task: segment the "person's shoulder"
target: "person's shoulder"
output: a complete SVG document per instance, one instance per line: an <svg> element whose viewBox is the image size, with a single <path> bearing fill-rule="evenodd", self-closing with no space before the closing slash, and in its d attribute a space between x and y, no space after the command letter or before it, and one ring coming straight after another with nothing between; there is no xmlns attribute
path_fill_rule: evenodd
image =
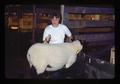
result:
<svg viewBox="0 0 120 84"><path fill-rule="evenodd" d="M64 28L68 28L66 25L62 24L59 25Z"/></svg>
<svg viewBox="0 0 120 84"><path fill-rule="evenodd" d="M51 27L51 25L49 25L44 29L49 30Z"/></svg>
<svg viewBox="0 0 120 84"><path fill-rule="evenodd" d="M61 24L58 25L62 26L66 26L67 25Z"/></svg>

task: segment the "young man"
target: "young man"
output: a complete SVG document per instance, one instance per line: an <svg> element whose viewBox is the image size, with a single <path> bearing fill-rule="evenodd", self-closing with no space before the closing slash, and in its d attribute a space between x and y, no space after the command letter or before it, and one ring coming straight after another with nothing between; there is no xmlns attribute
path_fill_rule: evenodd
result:
<svg viewBox="0 0 120 84"><path fill-rule="evenodd" d="M51 22L52 24L47 26L44 31L43 38L43 42L46 43L55 44L64 43L65 35L68 37L68 41L71 42L72 42L71 39L72 39L72 35L70 31L67 27L68 26L66 26L62 24L60 24L60 21L61 19L59 14L54 14L51 18Z"/></svg>
<svg viewBox="0 0 120 84"><path fill-rule="evenodd" d="M68 42L72 42L72 35L70 31L67 26L66 26L62 24L60 24L60 22L61 18L59 14L54 14L51 18L51 22L52 24L47 26L44 31L43 38L43 42L46 43L53 44L57 44L64 43L65 35L68 37ZM64 74L64 69L59 70L54 72L50 72L52 73L50 76L51 78L56 79L60 79L65 77Z"/></svg>

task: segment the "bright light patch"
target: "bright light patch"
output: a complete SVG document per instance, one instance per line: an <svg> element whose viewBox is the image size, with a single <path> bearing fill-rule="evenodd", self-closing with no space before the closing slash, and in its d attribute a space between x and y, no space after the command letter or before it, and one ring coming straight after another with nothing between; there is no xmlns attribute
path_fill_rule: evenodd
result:
<svg viewBox="0 0 120 84"><path fill-rule="evenodd" d="M16 27L12 26L11 29L18 29L18 27Z"/></svg>

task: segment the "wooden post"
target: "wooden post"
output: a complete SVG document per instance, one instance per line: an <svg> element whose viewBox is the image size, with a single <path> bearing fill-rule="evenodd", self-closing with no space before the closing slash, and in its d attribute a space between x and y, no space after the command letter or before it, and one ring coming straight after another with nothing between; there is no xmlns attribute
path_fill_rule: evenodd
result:
<svg viewBox="0 0 120 84"><path fill-rule="evenodd" d="M110 63L115 64L115 48L113 46L111 49L110 59Z"/></svg>
<svg viewBox="0 0 120 84"><path fill-rule="evenodd" d="M63 25L64 13L64 5L61 5L61 16L62 18L61 22Z"/></svg>
<svg viewBox="0 0 120 84"><path fill-rule="evenodd" d="M36 14L35 9L35 5L33 5L33 23L34 21L32 32L32 43L36 42L35 41L35 34L36 22Z"/></svg>

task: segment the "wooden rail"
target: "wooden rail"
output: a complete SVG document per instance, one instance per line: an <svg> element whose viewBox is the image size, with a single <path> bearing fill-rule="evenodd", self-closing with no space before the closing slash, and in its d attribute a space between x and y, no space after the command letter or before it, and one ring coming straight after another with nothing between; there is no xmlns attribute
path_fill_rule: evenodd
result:
<svg viewBox="0 0 120 84"><path fill-rule="evenodd" d="M114 32L114 29L112 28L72 28L74 29L70 29L75 32L86 33L103 33L110 32Z"/></svg>

